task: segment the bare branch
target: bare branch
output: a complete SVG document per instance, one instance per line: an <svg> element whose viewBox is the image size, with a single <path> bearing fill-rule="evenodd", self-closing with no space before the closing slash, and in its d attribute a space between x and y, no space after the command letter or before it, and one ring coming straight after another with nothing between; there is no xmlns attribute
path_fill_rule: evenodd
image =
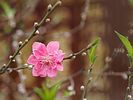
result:
<svg viewBox="0 0 133 100"><path fill-rule="evenodd" d="M61 1L57 1L53 6L51 9L52 10L47 10L46 14L44 16L40 22L40 23L37 24L37 22L34 26L34 30L33 31L27 39L25 39L25 40L22 44L22 45L18 47L18 48L13 55L14 56L10 56L10 60L9 61L6 65L7 66L3 66L0 70L0 74L2 74L6 72L12 62L19 53L22 48L25 47L26 44L36 35L36 31L42 26L48 17L55 9L55 8L61 4Z"/></svg>

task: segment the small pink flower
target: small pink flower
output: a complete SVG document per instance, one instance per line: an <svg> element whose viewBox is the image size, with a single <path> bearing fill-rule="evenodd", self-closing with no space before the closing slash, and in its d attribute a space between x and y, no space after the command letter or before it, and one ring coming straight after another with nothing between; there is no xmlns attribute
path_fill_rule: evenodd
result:
<svg viewBox="0 0 133 100"><path fill-rule="evenodd" d="M58 71L63 71L63 67L61 63L62 63L64 56L64 52L63 54L62 50L59 50L59 42L55 41L51 41L53 42L49 42L47 46L46 46L43 44L39 42L34 42L32 46L32 52L33 52L29 57L27 62L29 62L27 63L33 65L32 74L34 76L46 77L46 76L50 77L54 77L56 76Z"/></svg>

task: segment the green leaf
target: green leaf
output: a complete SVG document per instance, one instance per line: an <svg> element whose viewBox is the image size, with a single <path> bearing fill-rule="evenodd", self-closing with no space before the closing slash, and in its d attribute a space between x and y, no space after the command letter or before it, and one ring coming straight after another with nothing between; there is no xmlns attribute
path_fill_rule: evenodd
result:
<svg viewBox="0 0 133 100"><path fill-rule="evenodd" d="M37 95L42 99L40 100L54 100L57 93L60 87L61 83L59 81L58 83L49 88L49 87L44 84L42 84L42 88L41 89L39 88L35 88L34 90Z"/></svg>
<svg viewBox="0 0 133 100"><path fill-rule="evenodd" d="M45 95L45 98L49 99L49 95L50 91L49 87L48 87L44 84L42 84L43 95Z"/></svg>
<svg viewBox="0 0 133 100"><path fill-rule="evenodd" d="M95 44L89 51L88 54L89 60L91 63L92 64L95 62L96 58L96 52L97 46L100 40L100 38L96 38L92 43L96 43Z"/></svg>
<svg viewBox="0 0 133 100"><path fill-rule="evenodd" d="M50 100L54 100L55 97L57 93L60 88L61 83L58 83L56 84L50 88L50 94L51 96L49 97L54 98Z"/></svg>
<svg viewBox="0 0 133 100"><path fill-rule="evenodd" d="M131 61L133 61L133 48L130 42L127 38L116 31L115 32L125 47L128 53L128 56Z"/></svg>
<svg viewBox="0 0 133 100"><path fill-rule="evenodd" d="M50 92L51 90L51 94L54 95L57 93L60 88L60 85L62 84L57 84L53 86L52 85Z"/></svg>
<svg viewBox="0 0 133 100"><path fill-rule="evenodd" d="M4 11L4 15L8 17L8 18L12 18L15 14L15 10L14 9L10 7L8 3L4 1L2 1L1 3L0 1L0 6Z"/></svg>
<svg viewBox="0 0 133 100"><path fill-rule="evenodd" d="M66 98L67 97L71 96L70 91L66 91L66 89L63 94Z"/></svg>
<svg viewBox="0 0 133 100"><path fill-rule="evenodd" d="M128 0L131 5L133 6L133 0Z"/></svg>
<svg viewBox="0 0 133 100"><path fill-rule="evenodd" d="M39 88L35 87L37 88L34 88L34 92L43 100L44 96L43 90Z"/></svg>

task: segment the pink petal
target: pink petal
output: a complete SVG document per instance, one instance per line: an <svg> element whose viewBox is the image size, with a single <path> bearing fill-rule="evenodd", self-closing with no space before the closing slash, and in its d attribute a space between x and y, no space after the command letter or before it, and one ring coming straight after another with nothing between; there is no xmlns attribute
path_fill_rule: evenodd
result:
<svg viewBox="0 0 133 100"><path fill-rule="evenodd" d="M34 42L32 46L32 50L34 54L35 51L37 51L42 55L46 55L47 54L47 50L45 45L42 43L38 42Z"/></svg>
<svg viewBox="0 0 133 100"><path fill-rule="evenodd" d="M63 66L60 64L57 65L57 70L59 71L63 71Z"/></svg>
<svg viewBox="0 0 133 100"><path fill-rule="evenodd" d="M34 50L37 50L41 48L42 49L46 50L46 46L42 43L38 42L34 42L32 46L33 51Z"/></svg>
<svg viewBox="0 0 133 100"><path fill-rule="evenodd" d="M46 77L47 75L47 67L46 69L43 65L39 73L40 78L41 77Z"/></svg>
<svg viewBox="0 0 133 100"><path fill-rule="evenodd" d="M35 63L37 64L33 67L32 71L32 75L35 76L39 76L39 73L41 69L42 65L42 64L38 62L39 63Z"/></svg>
<svg viewBox="0 0 133 100"><path fill-rule="evenodd" d="M51 69L47 70L47 74L49 78L50 76L52 78L56 76L57 74L57 70L54 70Z"/></svg>
<svg viewBox="0 0 133 100"><path fill-rule="evenodd" d="M40 50L34 50L33 52L34 56L38 59L43 59L44 58L44 54L40 52L38 51Z"/></svg>
<svg viewBox="0 0 133 100"><path fill-rule="evenodd" d="M62 62L64 58L64 54L61 49L60 51L59 49L58 53L57 58L59 62Z"/></svg>
<svg viewBox="0 0 133 100"><path fill-rule="evenodd" d="M38 69L37 71L35 67L33 67L32 70L32 75L35 76L39 76L38 71Z"/></svg>
<svg viewBox="0 0 133 100"><path fill-rule="evenodd" d="M32 71L32 75L35 76L46 77L47 74L46 73L47 69L40 63L39 62L33 67Z"/></svg>
<svg viewBox="0 0 133 100"><path fill-rule="evenodd" d="M64 53L60 52L62 50L57 51L59 52L53 54L53 59L51 60L54 60L56 62L62 62L64 58Z"/></svg>
<svg viewBox="0 0 133 100"><path fill-rule="evenodd" d="M35 56L34 55L30 55L27 61L29 65L30 64L35 65L37 62L37 60Z"/></svg>
<svg viewBox="0 0 133 100"><path fill-rule="evenodd" d="M46 70L45 72L44 70L40 72L39 76L42 77L46 77L47 75Z"/></svg>
<svg viewBox="0 0 133 100"><path fill-rule="evenodd" d="M49 42L47 46L47 48L48 52L52 53L52 52L60 50L59 49L59 42L55 41L51 41L53 42Z"/></svg>

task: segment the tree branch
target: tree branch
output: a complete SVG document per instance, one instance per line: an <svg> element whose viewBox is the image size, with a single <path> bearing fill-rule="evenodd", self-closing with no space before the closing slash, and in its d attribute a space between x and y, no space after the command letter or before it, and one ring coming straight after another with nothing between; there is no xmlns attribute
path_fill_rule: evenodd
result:
<svg viewBox="0 0 133 100"><path fill-rule="evenodd" d="M95 45L97 44L97 40L96 42L91 43L85 48L84 48L81 50L75 53L71 54L67 57L66 57L62 60L66 60L74 58L77 56L82 54L86 52L90 49Z"/></svg>
<svg viewBox="0 0 133 100"><path fill-rule="evenodd" d="M32 32L28 38L26 39L25 40L18 48L14 53L12 57L11 55L10 58L9 62L0 69L0 74L2 74L6 72L9 67L9 66L13 61L15 58L19 53L22 48L25 47L26 44L35 36L37 31L44 23L45 21L46 23L46 20L51 13L55 10L55 8L61 4L61 1L57 1L53 6L52 8L52 5L50 9L49 10L48 8L46 13L42 19L39 23L35 23L34 28Z"/></svg>

